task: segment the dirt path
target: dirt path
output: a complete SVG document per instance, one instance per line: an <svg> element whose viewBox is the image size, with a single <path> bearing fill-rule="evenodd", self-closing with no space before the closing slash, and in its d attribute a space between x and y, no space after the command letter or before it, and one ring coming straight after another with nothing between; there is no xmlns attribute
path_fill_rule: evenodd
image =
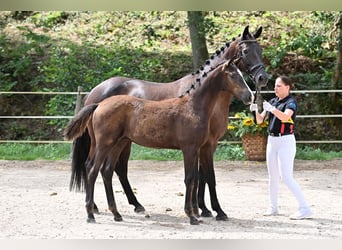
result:
<svg viewBox="0 0 342 250"><path fill-rule="evenodd" d="M198 226L191 226L183 211L185 186L183 182L184 174L182 162L130 161L129 178L139 200L150 214L149 218L133 212L133 207L128 204L115 175L113 182L118 208L124 220L120 222L114 222L112 215L108 212L103 184L100 177L96 183L95 198L101 212L96 218L97 224L86 224L86 214L84 206L84 193L69 192L68 187L70 176L70 161L0 161L0 191L1 203L0 238L65 238L113 238L117 239L132 238L143 239L147 238L160 239L212 239L217 238L280 239L331 239L342 238L342 158L331 161L295 161L295 177L302 187L305 195L314 213L314 219L299 221L289 220L288 216L297 210L294 198L282 183L280 193L280 217L264 217L262 214L267 205L267 175L265 163L251 162L216 162L217 191L221 206L229 217L229 221L219 223L213 218L203 218L203 223ZM210 207L209 199L206 204Z"/></svg>

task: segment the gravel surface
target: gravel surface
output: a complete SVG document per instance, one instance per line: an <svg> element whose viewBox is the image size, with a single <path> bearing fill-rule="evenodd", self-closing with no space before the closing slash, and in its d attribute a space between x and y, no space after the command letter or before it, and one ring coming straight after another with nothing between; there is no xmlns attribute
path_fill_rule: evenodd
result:
<svg viewBox="0 0 342 250"><path fill-rule="evenodd" d="M95 198L101 214L95 214L96 224L86 223L86 213L84 205L85 194L81 192L70 192L68 188L70 177L70 161L0 161L0 187L1 203L0 238L5 239L199 239L342 239L342 159L328 161L309 161L295 160L295 178L299 182L314 213L312 219L297 221L289 220L289 215L296 211L296 200L283 183L280 187L280 216L268 217L262 216L268 204L267 177L265 162L221 161L216 163L217 192L221 206L229 217L229 221L216 221L215 217L203 218L200 225L190 225L189 220L184 214L184 192L185 192L183 163L179 161L129 161L129 179L139 201L147 210L146 214L138 214L133 211L133 207L129 205L116 176L112 179L118 208L123 218L123 222L115 222L107 207L106 199L102 180L99 175L95 190ZM208 209L211 207L207 191L206 196Z"/></svg>

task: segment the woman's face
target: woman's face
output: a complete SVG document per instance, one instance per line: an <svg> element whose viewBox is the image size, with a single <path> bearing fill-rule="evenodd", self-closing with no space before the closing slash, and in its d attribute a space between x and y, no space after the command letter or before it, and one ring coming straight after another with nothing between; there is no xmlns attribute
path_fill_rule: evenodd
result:
<svg viewBox="0 0 342 250"><path fill-rule="evenodd" d="M289 95L290 86L285 85L283 81L279 78L277 78L275 82L275 84L274 88L276 96L277 96L281 99Z"/></svg>

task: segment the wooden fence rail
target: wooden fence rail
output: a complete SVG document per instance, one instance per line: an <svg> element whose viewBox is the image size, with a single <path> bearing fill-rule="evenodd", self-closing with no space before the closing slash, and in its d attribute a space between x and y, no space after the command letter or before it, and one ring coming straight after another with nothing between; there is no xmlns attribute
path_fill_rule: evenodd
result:
<svg viewBox="0 0 342 250"><path fill-rule="evenodd" d="M76 95L75 114L80 110L83 96L90 92L83 92L81 87L78 87L78 90L75 92L48 92L40 91L36 92L10 91L0 91L0 95ZM0 119L70 119L74 116L56 115L58 116L22 116L12 115L10 116L0 115ZM46 140L0 140L0 143L71 143L66 141ZM301 140L296 143L307 144L338 144L342 143L342 140ZM294 90L290 93L306 94L323 93L342 93L342 90ZM301 119L312 118L341 118L342 114L317 114L313 115L297 115L297 118L303 118ZM223 143L241 143L241 141L224 141ZM261 93L274 93L274 91L261 91ZM231 119L237 119L234 117L228 117Z"/></svg>

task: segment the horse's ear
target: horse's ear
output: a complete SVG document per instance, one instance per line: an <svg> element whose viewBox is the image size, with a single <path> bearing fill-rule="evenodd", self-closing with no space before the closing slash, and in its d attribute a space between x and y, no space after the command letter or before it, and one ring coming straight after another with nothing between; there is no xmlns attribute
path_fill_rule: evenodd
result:
<svg viewBox="0 0 342 250"><path fill-rule="evenodd" d="M247 36L249 33L249 26L247 25L244 30L243 32L242 39L242 40L246 40Z"/></svg>
<svg viewBox="0 0 342 250"><path fill-rule="evenodd" d="M256 39L261 35L262 31L262 26L261 26L254 35L255 40Z"/></svg>

